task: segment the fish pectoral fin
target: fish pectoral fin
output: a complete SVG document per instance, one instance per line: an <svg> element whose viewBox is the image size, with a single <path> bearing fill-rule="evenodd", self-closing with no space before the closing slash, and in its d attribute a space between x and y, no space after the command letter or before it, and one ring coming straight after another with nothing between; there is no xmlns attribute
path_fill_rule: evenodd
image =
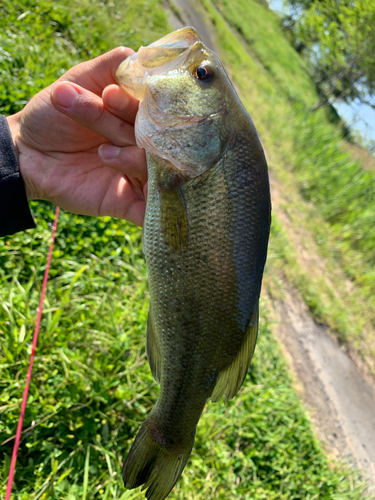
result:
<svg viewBox="0 0 375 500"><path fill-rule="evenodd" d="M146 350L147 356L151 370L153 376L156 382L160 383L161 369L161 357L160 348L156 336L153 325L151 309L151 304L150 307L148 317L147 329L146 344Z"/></svg>
<svg viewBox="0 0 375 500"><path fill-rule="evenodd" d="M161 207L161 225L164 239L174 253L180 254L186 250L188 245L188 222L186 206L183 190L177 175L173 175L167 182L162 182L158 185Z"/></svg>
<svg viewBox="0 0 375 500"><path fill-rule="evenodd" d="M246 331L242 346L235 359L228 367L221 371L219 375L211 396L211 399L214 403L224 396L226 402L235 396L241 387L246 376L249 365L256 345L258 329L259 308L259 304L258 302L251 316Z"/></svg>

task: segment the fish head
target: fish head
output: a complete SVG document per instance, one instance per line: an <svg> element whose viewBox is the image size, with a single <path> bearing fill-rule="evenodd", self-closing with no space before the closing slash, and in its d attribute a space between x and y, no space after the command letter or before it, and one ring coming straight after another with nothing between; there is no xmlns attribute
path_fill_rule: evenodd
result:
<svg viewBox="0 0 375 500"><path fill-rule="evenodd" d="M233 136L233 119L238 98L226 73L218 57L202 43L194 28L188 27L172 33L146 47L141 47L138 52L127 58L119 67L116 74L118 84L141 102L137 116L135 128L137 145L167 160L185 176L195 177L206 170L222 156Z"/></svg>

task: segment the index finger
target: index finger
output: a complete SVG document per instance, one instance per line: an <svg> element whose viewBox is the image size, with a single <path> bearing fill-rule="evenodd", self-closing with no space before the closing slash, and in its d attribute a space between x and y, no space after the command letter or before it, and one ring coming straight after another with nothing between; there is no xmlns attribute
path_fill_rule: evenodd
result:
<svg viewBox="0 0 375 500"><path fill-rule="evenodd" d="M132 49L125 47L118 47L94 59L78 64L66 72L58 81L69 81L77 84L95 94L101 97L103 89L109 85L116 83L115 75L118 67L127 57L134 53Z"/></svg>
<svg viewBox="0 0 375 500"><path fill-rule="evenodd" d="M68 116L78 123L91 130L99 134L120 147L135 145L134 127L129 123L116 116L106 109L101 98L84 88L73 83L60 81L53 85L51 96L51 101L57 110Z"/></svg>
<svg viewBox="0 0 375 500"><path fill-rule="evenodd" d="M110 85L103 90L102 98L105 106L111 113L128 122L134 124L139 105L139 101L125 91L117 85Z"/></svg>

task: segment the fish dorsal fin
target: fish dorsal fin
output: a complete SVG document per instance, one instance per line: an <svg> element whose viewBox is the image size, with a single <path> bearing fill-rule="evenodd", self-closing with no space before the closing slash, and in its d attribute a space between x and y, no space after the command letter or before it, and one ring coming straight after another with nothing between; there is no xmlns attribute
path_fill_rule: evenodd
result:
<svg viewBox="0 0 375 500"><path fill-rule="evenodd" d="M152 317L151 308L150 304L147 327L146 347L146 351L148 359L152 374L156 382L160 383L161 367L161 357L160 348L155 334Z"/></svg>
<svg viewBox="0 0 375 500"><path fill-rule="evenodd" d="M256 344L258 328L259 304L258 302L250 318L250 319L241 348L233 362L219 374L217 381L211 396L211 399L214 403L224 396L226 402L235 396L241 387L246 376L247 372Z"/></svg>
<svg viewBox="0 0 375 500"><path fill-rule="evenodd" d="M164 239L174 253L180 254L187 250L188 243L188 238L189 234L188 227L188 222L186 206L183 190L179 180L178 176L174 174L165 182L159 182L158 186L161 208L161 223Z"/></svg>

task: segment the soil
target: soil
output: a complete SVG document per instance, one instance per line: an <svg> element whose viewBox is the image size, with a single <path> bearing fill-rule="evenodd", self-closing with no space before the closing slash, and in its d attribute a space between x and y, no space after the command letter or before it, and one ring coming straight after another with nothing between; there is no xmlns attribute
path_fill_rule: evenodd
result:
<svg viewBox="0 0 375 500"><path fill-rule="evenodd" d="M291 369L299 383L299 392L315 424L317 432L325 448L337 458L346 459L354 468L358 467L363 478L368 480L370 493L375 499L375 391L372 385L365 380L362 373L356 365L327 332L325 327L316 323L307 311L306 306L291 288L284 290L284 300L275 300L274 304L278 321L278 336L284 346Z"/></svg>
<svg viewBox="0 0 375 500"><path fill-rule="evenodd" d="M348 354L343 351L327 328L316 323L308 312L305 304L291 287L285 285L283 299L274 299L273 304L277 320L276 333L283 347L291 369L295 376L297 389L315 425L317 434L325 448L333 457L347 461L352 467L358 469L362 477L368 481L370 497L375 499L375 386ZM206 45L215 51L214 38L204 21L194 7L190 0L173 0L177 9L169 8L170 24L176 29L189 25L195 27ZM280 189L276 180L271 174L271 191L274 199L273 209L278 212L281 208L277 200Z"/></svg>

